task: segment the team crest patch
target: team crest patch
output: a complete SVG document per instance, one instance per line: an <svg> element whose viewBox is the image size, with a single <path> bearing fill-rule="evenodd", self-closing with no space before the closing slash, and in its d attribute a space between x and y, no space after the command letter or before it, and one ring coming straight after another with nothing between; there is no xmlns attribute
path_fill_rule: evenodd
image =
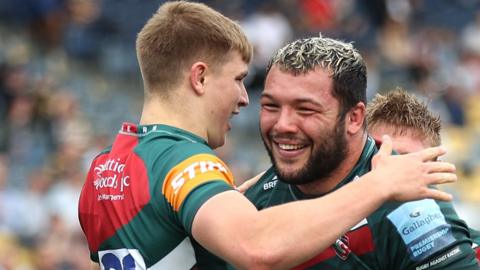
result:
<svg viewBox="0 0 480 270"><path fill-rule="evenodd" d="M335 251L336 255L342 260L346 260L351 252L351 250L349 247L349 240L348 236L344 235L339 239L337 239L335 243L332 246Z"/></svg>
<svg viewBox="0 0 480 270"><path fill-rule="evenodd" d="M438 205L431 198L423 200L405 203L390 213L387 217L393 224L396 228L402 239L407 246L411 259L415 261L419 261L444 248L455 241L451 231L451 227L446 221Z"/></svg>

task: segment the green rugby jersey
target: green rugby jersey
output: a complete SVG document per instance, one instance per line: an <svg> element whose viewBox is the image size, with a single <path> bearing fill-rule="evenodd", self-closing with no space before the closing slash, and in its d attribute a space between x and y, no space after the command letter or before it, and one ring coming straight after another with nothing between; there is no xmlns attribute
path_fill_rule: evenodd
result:
<svg viewBox="0 0 480 270"><path fill-rule="evenodd" d="M459 219L451 203L426 199L407 203L387 202L376 211L354 227L329 248L310 260L293 269L349 269L354 270L377 269L417 269L480 269L471 246L467 225ZM250 190L249 188L245 194L256 206L259 210L272 206L307 198L297 187L279 181L272 166ZM347 177L334 188L337 189L371 170L371 160L377 150L374 140L369 137L359 160ZM292 226L301 226L301 224L292 224Z"/></svg>
<svg viewBox="0 0 480 270"><path fill-rule="evenodd" d="M471 237L473 241L473 247L476 253L477 259L479 262L480 260L480 231L470 228L470 231Z"/></svg>
<svg viewBox="0 0 480 270"><path fill-rule="evenodd" d="M198 245L191 235L192 224L195 214L203 203L216 194L233 189L233 176L229 169L214 153L203 139L187 131L163 125L136 126L128 123L124 123L112 146L100 153L93 161L79 199L79 219L89 245L91 259L105 269L225 269L225 263Z"/></svg>

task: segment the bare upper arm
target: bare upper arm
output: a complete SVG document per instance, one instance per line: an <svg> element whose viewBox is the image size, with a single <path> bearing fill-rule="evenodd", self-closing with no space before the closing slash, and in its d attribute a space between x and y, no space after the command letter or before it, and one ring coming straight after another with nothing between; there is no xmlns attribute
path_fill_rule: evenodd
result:
<svg viewBox="0 0 480 270"><path fill-rule="evenodd" d="M227 191L218 194L211 198L200 207L194 219L192 227L192 232L193 236L200 244L214 253L234 264L240 257L245 259L244 247L242 243L246 235L248 238L248 233L245 229L246 222L252 223L258 215L258 212L254 205L243 196L240 192L234 191Z"/></svg>

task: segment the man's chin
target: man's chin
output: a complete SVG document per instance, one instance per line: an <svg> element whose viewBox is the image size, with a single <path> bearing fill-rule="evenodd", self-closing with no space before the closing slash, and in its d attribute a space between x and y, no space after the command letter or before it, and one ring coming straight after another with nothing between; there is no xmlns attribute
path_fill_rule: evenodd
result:
<svg viewBox="0 0 480 270"><path fill-rule="evenodd" d="M225 145L226 139L225 135L222 139L214 140L209 140L208 143L209 147L213 149L216 149Z"/></svg>
<svg viewBox="0 0 480 270"><path fill-rule="evenodd" d="M278 174L279 179L283 182L288 184L295 185L305 184L305 183L302 178L299 178L297 174Z"/></svg>
<svg viewBox="0 0 480 270"><path fill-rule="evenodd" d="M277 174L280 178L283 181L288 183L295 184L300 181L302 180L299 181L298 177L300 173L300 169L292 168L293 167L288 167L278 164L275 165L275 166Z"/></svg>

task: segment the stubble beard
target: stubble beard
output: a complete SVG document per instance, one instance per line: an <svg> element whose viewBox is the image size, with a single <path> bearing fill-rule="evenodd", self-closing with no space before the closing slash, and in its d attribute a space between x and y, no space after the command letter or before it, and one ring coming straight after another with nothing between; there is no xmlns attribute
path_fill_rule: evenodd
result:
<svg viewBox="0 0 480 270"><path fill-rule="evenodd" d="M313 149L311 155L303 168L293 172L287 172L281 168L276 161L271 148L262 133L262 139L271 161L274 166L275 171L280 180L289 184L300 185L311 183L315 181L320 181L329 177L339 166L345 159L347 155L347 142L345 136L345 131L344 118L338 120L334 128L325 133L319 141L322 141L317 147ZM271 136L267 134L270 138L270 142L272 141Z"/></svg>

